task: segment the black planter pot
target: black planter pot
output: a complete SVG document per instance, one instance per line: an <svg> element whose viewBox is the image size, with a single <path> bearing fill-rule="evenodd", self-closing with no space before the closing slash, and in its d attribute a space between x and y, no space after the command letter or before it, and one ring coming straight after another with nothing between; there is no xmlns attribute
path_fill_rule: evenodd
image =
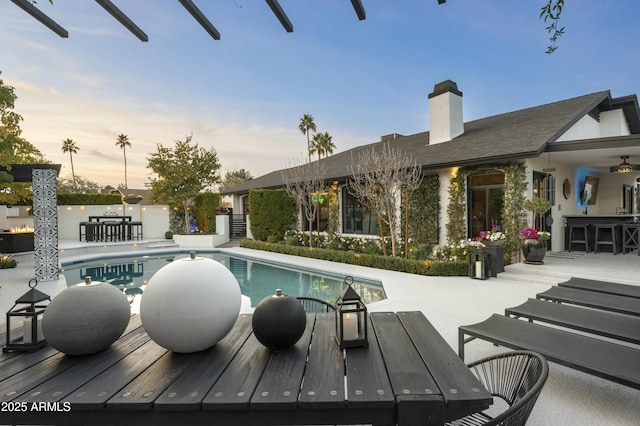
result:
<svg viewBox="0 0 640 426"><path fill-rule="evenodd" d="M525 263L534 264L544 264L543 260L546 254L547 249L545 240L525 239L522 244L522 251L525 258Z"/></svg>

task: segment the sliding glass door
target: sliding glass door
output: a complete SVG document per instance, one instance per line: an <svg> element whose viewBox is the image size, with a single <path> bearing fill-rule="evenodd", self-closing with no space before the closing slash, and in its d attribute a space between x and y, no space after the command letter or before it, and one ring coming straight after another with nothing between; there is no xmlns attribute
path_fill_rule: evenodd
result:
<svg viewBox="0 0 640 426"><path fill-rule="evenodd" d="M504 174L500 173L495 174L473 175L469 177L468 204L468 238L475 238L482 230L490 230L494 225L498 230L502 230L501 217L504 204Z"/></svg>

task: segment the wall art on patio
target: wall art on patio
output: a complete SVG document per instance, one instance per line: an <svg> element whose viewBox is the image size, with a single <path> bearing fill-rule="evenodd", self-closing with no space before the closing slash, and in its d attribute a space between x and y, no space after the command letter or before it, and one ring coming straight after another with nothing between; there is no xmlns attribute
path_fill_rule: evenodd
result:
<svg viewBox="0 0 640 426"><path fill-rule="evenodd" d="M56 171L52 169L34 169L32 173L33 195L34 235L35 267L36 279L40 282L54 281L58 279L58 229L57 206L56 175Z"/></svg>
<svg viewBox="0 0 640 426"><path fill-rule="evenodd" d="M563 195L565 199L569 199L569 197L571 193L571 183L569 179L567 178L565 178L563 182Z"/></svg>

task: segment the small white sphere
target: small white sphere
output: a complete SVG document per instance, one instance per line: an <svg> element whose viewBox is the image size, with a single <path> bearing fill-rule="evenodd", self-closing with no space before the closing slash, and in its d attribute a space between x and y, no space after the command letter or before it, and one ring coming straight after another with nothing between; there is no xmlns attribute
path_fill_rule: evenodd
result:
<svg viewBox="0 0 640 426"><path fill-rule="evenodd" d="M213 346L229 332L237 320L241 305L241 293L239 284L231 272L219 262L211 259L192 256L193 257L176 260L164 266L151 277L142 296L140 304L140 313L143 326L150 338L161 346L174 352L183 353L197 352Z"/></svg>

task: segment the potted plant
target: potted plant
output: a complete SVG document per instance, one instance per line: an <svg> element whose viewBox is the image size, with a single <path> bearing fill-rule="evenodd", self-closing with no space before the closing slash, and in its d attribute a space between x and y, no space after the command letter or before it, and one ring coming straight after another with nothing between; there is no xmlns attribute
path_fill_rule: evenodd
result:
<svg viewBox="0 0 640 426"><path fill-rule="evenodd" d="M550 239L550 232L542 231L539 227L530 226L519 231L519 234L522 239L522 250L526 263L537 264L542 264L546 253L546 241ZM532 224L535 223L535 218L537 214L542 215L551 209L551 201L538 197L525 200L524 207L525 209L532 212Z"/></svg>
<svg viewBox="0 0 640 426"><path fill-rule="evenodd" d="M489 247L500 246L506 241L506 236L503 232L499 231L497 225L493 222L490 231L481 231L475 239L476 240Z"/></svg>
<svg viewBox="0 0 640 426"><path fill-rule="evenodd" d="M18 262L10 255L5 254L1 254L0 257L0 269L5 269L16 268Z"/></svg>
<svg viewBox="0 0 640 426"><path fill-rule="evenodd" d="M136 204L141 201L143 197L140 195L130 194L126 196L123 199L126 204Z"/></svg>

